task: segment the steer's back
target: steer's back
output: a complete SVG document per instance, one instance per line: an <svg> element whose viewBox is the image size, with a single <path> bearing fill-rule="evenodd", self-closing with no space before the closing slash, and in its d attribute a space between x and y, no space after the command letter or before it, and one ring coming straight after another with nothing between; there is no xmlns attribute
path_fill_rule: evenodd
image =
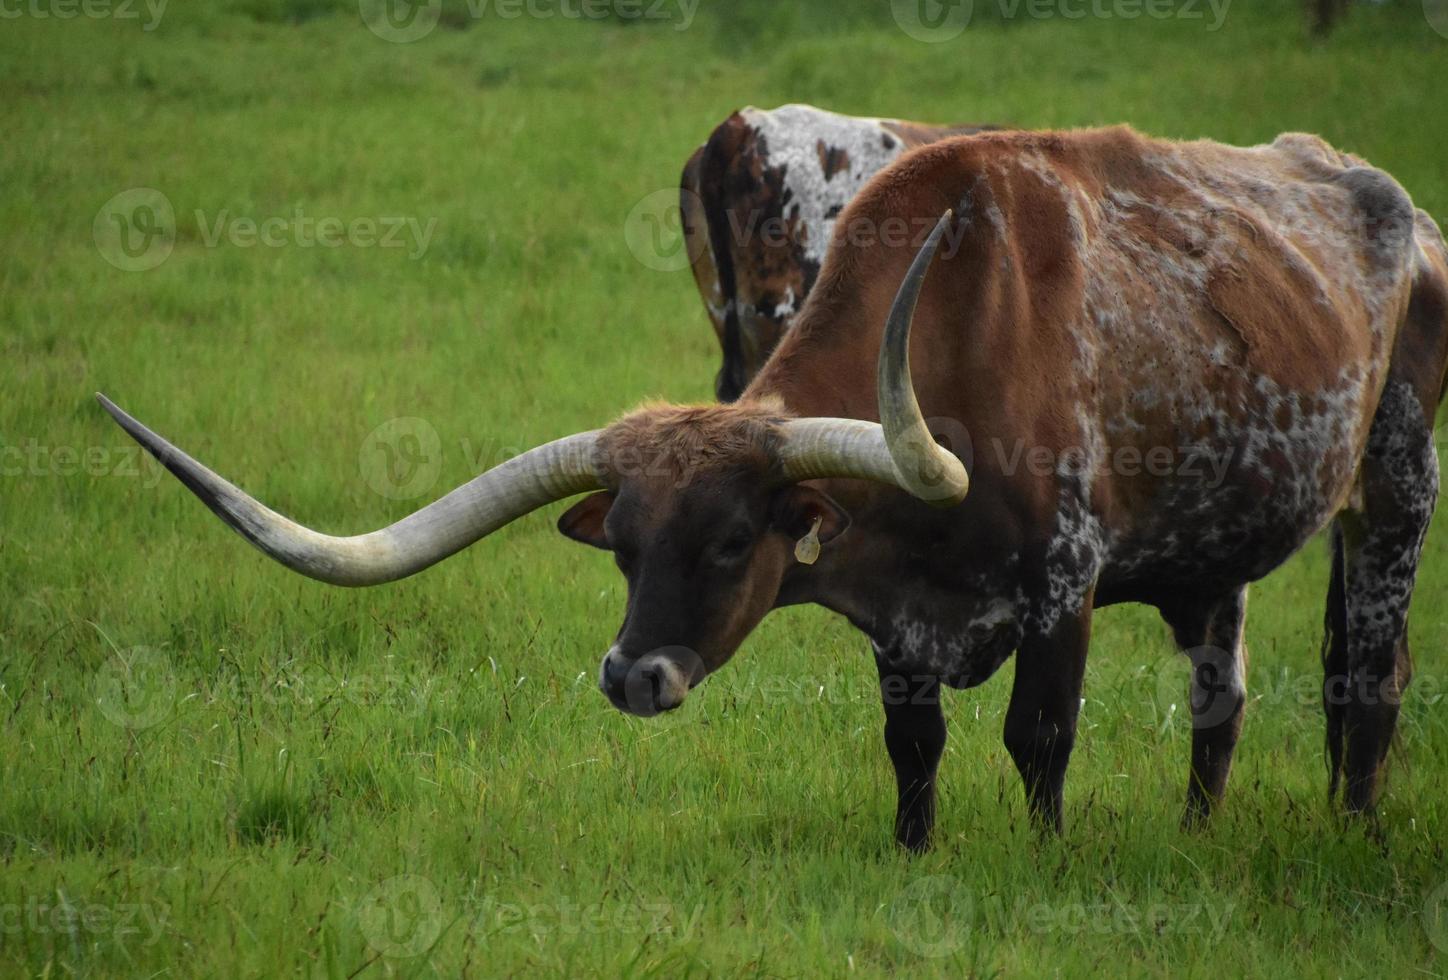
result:
<svg viewBox="0 0 1448 980"><path fill-rule="evenodd" d="M1415 271L1430 267L1421 218L1393 178L1309 135L1289 134L1258 148L1158 141L1117 128L1066 133L995 133L914 150L880 175L844 214L842 222L929 218L953 207L959 214L924 291L913 342L916 383L924 413L964 422L972 444L973 493L1001 494L1032 533L1071 537L1071 547L1102 556L1108 582L1179 576L1200 581L1214 567L1255 578L1280 562L1340 508L1351 486L1412 294ZM779 392L796 412L876 417L869 375L885 309L914 249L855 245L838 235L810 303L753 390Z"/></svg>

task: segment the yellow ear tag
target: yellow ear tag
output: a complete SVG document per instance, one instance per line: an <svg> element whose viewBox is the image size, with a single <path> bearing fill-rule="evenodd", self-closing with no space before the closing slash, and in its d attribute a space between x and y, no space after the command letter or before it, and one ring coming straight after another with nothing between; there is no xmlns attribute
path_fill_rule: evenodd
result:
<svg viewBox="0 0 1448 980"><path fill-rule="evenodd" d="M812 565L817 561L821 548L818 532L822 522L822 516L816 516L808 533L797 541L794 552L797 561L807 565Z"/></svg>

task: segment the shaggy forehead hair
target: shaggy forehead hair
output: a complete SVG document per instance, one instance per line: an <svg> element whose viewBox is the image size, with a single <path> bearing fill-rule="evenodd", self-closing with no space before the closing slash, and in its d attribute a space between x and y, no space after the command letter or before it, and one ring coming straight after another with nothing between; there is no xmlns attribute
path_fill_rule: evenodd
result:
<svg viewBox="0 0 1448 980"><path fill-rule="evenodd" d="M724 467L768 471L776 465L777 450L783 436L779 425L788 417L782 402L773 397L743 403L698 405L647 403L617 419L601 434L599 446L604 467L616 478L638 474L678 478L703 467Z"/></svg>

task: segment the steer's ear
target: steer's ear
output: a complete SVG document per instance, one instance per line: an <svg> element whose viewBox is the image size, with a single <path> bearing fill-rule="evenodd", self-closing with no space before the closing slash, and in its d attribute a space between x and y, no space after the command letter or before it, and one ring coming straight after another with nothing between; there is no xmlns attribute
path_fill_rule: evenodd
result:
<svg viewBox="0 0 1448 980"><path fill-rule="evenodd" d="M815 519L820 518L820 525L817 534L820 543L826 543L847 529L851 520L849 514L827 495L820 491L801 485L794 485L778 492L775 498L772 519L773 525L784 534L797 539L808 533L814 525Z"/></svg>
<svg viewBox="0 0 1448 980"><path fill-rule="evenodd" d="M558 520L557 525L560 532L571 539L605 550L611 550L604 529L605 520L615 498L613 492L603 491L589 495L566 511Z"/></svg>

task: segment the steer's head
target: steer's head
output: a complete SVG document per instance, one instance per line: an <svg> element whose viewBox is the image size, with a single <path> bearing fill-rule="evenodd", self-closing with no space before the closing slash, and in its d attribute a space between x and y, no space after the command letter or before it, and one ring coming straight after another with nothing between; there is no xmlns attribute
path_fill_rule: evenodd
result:
<svg viewBox="0 0 1448 980"><path fill-rule="evenodd" d="M100 396L111 415L226 522L271 557L299 572L334 584L370 586L422 570L542 504L593 490L559 519L560 530L571 538L612 552L629 588L623 623L600 668L600 687L618 708L646 716L679 706L691 687L726 662L775 601L788 565L844 532L850 519L825 493L805 481L854 477L895 486L934 504L952 504L964 498L969 480L960 461L933 442L909 383L908 342L910 323L923 276L950 216L948 212L912 264L889 316L880 355L878 395L881 421L792 417L772 398L700 407L652 406L625 416L608 427L547 443L502 464L386 529L353 537L334 537L309 530L266 508Z"/></svg>
<svg viewBox="0 0 1448 980"><path fill-rule="evenodd" d="M599 435L599 463L607 489L585 498L562 515L558 529L575 540L610 551L627 584L628 598L623 623L599 670L600 688L619 709L646 715L677 707L692 686L727 661L750 631L774 605L785 570L795 559L796 542L809 535L823 546L845 529L850 519L823 491L789 481L780 459L789 421L778 402L703 407L649 406L619 420Z"/></svg>

